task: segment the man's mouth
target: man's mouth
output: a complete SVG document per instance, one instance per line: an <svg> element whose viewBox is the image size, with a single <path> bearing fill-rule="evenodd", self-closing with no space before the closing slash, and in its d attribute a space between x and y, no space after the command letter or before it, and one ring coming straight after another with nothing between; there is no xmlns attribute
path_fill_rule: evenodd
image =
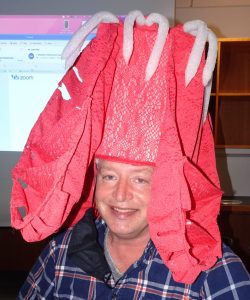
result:
<svg viewBox="0 0 250 300"><path fill-rule="evenodd" d="M119 213L131 213L136 211L136 209L128 208L122 208L116 207L112 207L113 210Z"/></svg>

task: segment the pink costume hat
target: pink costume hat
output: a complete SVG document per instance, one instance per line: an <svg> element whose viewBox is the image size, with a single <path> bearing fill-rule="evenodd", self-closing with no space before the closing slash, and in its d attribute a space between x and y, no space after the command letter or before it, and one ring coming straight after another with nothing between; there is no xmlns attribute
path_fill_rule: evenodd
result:
<svg viewBox="0 0 250 300"><path fill-rule="evenodd" d="M69 226L76 223L92 205L95 182L94 158L100 158L127 163L143 165L147 164L155 167L152 186L152 197L148 210L148 219L151 237L162 259L171 271L176 281L192 283L201 271L209 269L221 255L221 241L216 219L219 212L221 193L216 169L213 139L210 119L207 112L211 86L211 79L216 59L216 38L202 21L194 21L169 29L168 21L160 14L151 14L145 18L139 10L129 13L124 22L118 20L114 15L104 12L96 14L89 22L79 29L65 49L63 54L68 69L31 132L19 162L13 170L13 187L11 203L12 226L21 230L23 237L28 241L40 240L59 230L63 226ZM95 39L81 52L83 40L101 21ZM19 212L19 207L25 207L26 214L23 218ZM209 44L206 61L204 51L206 40Z"/></svg>

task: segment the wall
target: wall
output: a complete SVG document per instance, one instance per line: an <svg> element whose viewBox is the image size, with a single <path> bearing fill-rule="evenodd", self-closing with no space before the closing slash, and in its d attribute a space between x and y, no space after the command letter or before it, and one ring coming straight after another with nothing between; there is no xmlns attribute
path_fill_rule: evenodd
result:
<svg viewBox="0 0 250 300"><path fill-rule="evenodd" d="M175 0L102 0L39 0L10 0L6 1L0 0L0 14L48 14L52 15L63 14L93 14L100 11L109 11L115 14L126 14L130 11L140 9L144 14L148 14L152 12L160 13L166 16L169 20L171 24L174 22Z"/></svg>
<svg viewBox="0 0 250 300"><path fill-rule="evenodd" d="M222 188L226 197L235 196L239 196L246 197L250 198L250 149L225 149L227 150L218 149L216 152L216 157L217 167L221 183Z"/></svg>
<svg viewBox="0 0 250 300"><path fill-rule="evenodd" d="M200 19L206 22L212 30L216 33L218 37L250 37L250 0L183 0L176 0L176 23L183 23L191 20Z"/></svg>
<svg viewBox="0 0 250 300"><path fill-rule="evenodd" d="M218 37L250 37L250 0L176 0L176 23L183 23L187 21L198 19L205 21L212 30L216 33ZM222 187L226 196L250 196L250 186L249 182L250 174L250 149L227 149L225 150L217 150L216 155L217 165Z"/></svg>

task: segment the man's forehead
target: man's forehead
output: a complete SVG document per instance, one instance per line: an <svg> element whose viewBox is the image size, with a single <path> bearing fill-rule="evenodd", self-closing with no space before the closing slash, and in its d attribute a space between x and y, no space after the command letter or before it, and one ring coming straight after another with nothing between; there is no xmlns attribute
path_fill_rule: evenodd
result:
<svg viewBox="0 0 250 300"><path fill-rule="evenodd" d="M147 171L152 172L154 168L153 167L146 164L145 165L141 164L140 165L136 164L129 163L125 162L108 160L109 159L101 159L97 158L96 160L96 164L98 169L102 168L109 169L118 169L122 168L124 169L128 169L132 171Z"/></svg>

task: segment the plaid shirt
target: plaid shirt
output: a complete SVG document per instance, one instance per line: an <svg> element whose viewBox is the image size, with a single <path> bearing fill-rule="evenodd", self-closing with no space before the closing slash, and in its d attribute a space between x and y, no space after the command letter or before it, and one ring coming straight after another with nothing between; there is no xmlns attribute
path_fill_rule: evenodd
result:
<svg viewBox="0 0 250 300"><path fill-rule="evenodd" d="M250 277L240 259L227 246L223 246L223 258L218 260L215 266L209 270L201 273L197 279L192 285L179 283L174 281L169 270L162 261L153 243L150 241L141 258L129 268L119 280L115 283L111 276L108 284L86 273L72 262L67 253L72 232L72 228L65 232L57 235L44 250L31 271L22 287L17 299L71 299L75 300L86 299L97 299L104 300L113 299L126 300L145 299L149 300L168 299L188 300L203 299L212 300L210 299L225 300L237 299L244 300L250 299ZM99 234L101 243L103 242L106 226L101 220L97 220L96 225Z"/></svg>

